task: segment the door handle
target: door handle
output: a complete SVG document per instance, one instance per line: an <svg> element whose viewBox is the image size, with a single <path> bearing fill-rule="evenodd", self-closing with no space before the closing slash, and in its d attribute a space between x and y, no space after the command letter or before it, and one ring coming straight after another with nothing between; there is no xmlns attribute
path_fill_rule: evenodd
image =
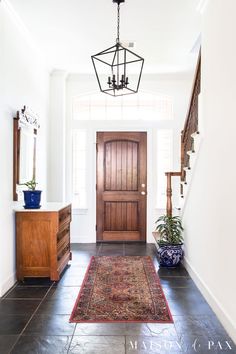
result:
<svg viewBox="0 0 236 354"><path fill-rule="evenodd" d="M145 191L141 191L141 195L146 195L146 192Z"/></svg>

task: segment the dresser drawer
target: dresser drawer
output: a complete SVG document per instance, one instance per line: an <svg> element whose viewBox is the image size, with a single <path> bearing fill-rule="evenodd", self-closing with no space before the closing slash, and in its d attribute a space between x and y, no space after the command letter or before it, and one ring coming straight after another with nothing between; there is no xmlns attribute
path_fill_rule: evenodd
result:
<svg viewBox="0 0 236 354"><path fill-rule="evenodd" d="M58 218L59 216L59 229L62 229L63 228L65 224L67 224L71 222L71 207L70 205L66 207L59 211Z"/></svg>
<svg viewBox="0 0 236 354"><path fill-rule="evenodd" d="M69 235L70 235L70 224L65 224L62 230L59 231L57 235L57 244L61 244L61 243L66 236Z"/></svg>
<svg viewBox="0 0 236 354"><path fill-rule="evenodd" d="M68 245L70 245L70 235L68 234L66 234L57 245L57 255L60 255L62 250Z"/></svg>
<svg viewBox="0 0 236 354"><path fill-rule="evenodd" d="M57 256L57 260L60 265L60 262L64 259L65 255L69 255L70 251L70 244L66 243L68 244L65 243L58 252Z"/></svg>

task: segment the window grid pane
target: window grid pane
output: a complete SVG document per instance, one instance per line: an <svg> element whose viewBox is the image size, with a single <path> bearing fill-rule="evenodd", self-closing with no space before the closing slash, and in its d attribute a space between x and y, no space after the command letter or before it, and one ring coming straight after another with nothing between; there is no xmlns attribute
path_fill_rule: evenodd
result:
<svg viewBox="0 0 236 354"><path fill-rule="evenodd" d="M157 208L162 209L166 208L166 179L165 172L172 171L173 169L173 130L169 129L164 129L157 132L157 204Z"/></svg>
<svg viewBox="0 0 236 354"><path fill-rule="evenodd" d="M87 121L92 120L148 120L152 121L169 120L173 120L173 98L169 96L161 94L140 92L139 94L116 97L116 99L107 95L96 95L98 94L84 95L73 99L73 119L78 120L83 120Z"/></svg>
<svg viewBox="0 0 236 354"><path fill-rule="evenodd" d="M87 134L86 130L81 130L77 129L73 131L73 166L72 170L73 182L73 195L72 202L74 208L87 208L87 183L86 178L87 166L86 162L87 146Z"/></svg>

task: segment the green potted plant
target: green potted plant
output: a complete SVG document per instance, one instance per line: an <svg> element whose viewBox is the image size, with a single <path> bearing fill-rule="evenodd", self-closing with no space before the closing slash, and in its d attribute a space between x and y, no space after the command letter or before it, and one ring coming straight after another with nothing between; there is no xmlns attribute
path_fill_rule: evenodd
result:
<svg viewBox="0 0 236 354"><path fill-rule="evenodd" d="M42 206L40 205L41 197L41 190L36 190L36 186L37 184L34 178L33 179L27 182L20 184L23 185L24 185L29 188L28 189L23 191L24 195L24 201L25 203L24 208L27 209L38 209Z"/></svg>
<svg viewBox="0 0 236 354"><path fill-rule="evenodd" d="M157 241L158 245L158 253L160 260L160 265L168 267L174 267L178 265L183 257L183 251L182 247L183 243L183 238L182 233L184 229L183 229L181 220L179 216L175 216L161 215L156 222L157 226L156 225L156 230L159 234L159 240Z"/></svg>

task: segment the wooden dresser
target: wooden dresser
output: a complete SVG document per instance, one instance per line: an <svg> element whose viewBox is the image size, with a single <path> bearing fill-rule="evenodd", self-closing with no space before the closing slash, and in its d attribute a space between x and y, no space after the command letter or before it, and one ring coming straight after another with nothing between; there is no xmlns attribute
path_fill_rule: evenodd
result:
<svg viewBox="0 0 236 354"><path fill-rule="evenodd" d="M71 204L67 205L60 203L48 203L40 209L34 210L30 209L26 210L23 207L19 208L15 208L16 222L16 245L17 267L17 279L22 280L26 277L50 277L51 280L58 281L61 273L71 259L70 240Z"/></svg>

